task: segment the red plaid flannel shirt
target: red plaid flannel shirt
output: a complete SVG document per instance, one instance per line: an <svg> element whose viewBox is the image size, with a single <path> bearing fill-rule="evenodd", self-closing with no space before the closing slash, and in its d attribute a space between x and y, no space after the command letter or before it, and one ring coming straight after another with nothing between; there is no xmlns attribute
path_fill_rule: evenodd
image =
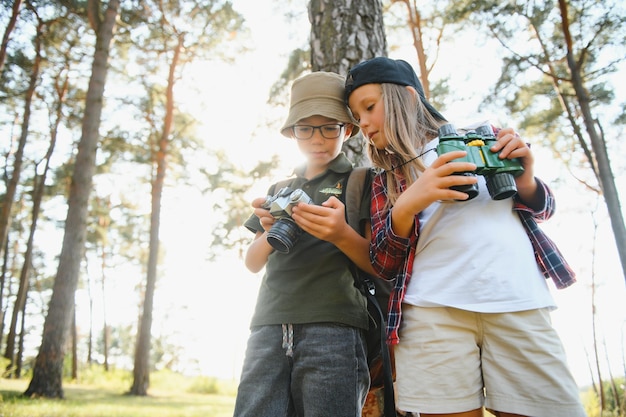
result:
<svg viewBox="0 0 626 417"><path fill-rule="evenodd" d="M375 270L385 279L395 281L389 302L389 312L387 326L387 343L396 345L399 341L398 333L401 319L401 305L412 273L417 241L419 237L419 221L416 215L413 231L409 237L405 238L395 235L391 227L391 210L385 207L387 200L387 187L384 173L380 173L374 179L372 187L371 213L372 225L372 238L370 246L370 257ZM545 204L543 210L535 211L515 199L514 208L518 213L533 246L535 256L543 274L546 278L551 277L559 289L567 287L576 281L575 274L565 260L553 241L549 239L536 223L549 219L553 215L555 208L554 196L545 183L537 179L539 185L545 196ZM406 187L406 181L401 180L400 188L403 192Z"/></svg>

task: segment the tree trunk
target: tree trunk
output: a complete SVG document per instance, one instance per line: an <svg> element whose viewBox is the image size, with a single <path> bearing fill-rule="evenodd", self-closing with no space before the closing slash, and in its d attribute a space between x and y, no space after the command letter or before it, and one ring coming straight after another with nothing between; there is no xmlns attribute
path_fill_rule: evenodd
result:
<svg viewBox="0 0 626 417"><path fill-rule="evenodd" d="M392 3L403 3L407 9L407 23L413 38L413 46L416 52L418 67L418 75L423 88L425 97L429 100L431 99L430 84L429 80L430 74L436 62L435 58L429 66L426 50L423 39L423 26L424 22L415 0L392 0ZM443 26L436 29L439 35L435 44L430 46L439 49L440 41L443 31ZM430 29L435 30L432 26Z"/></svg>
<svg viewBox="0 0 626 417"><path fill-rule="evenodd" d="M41 175L35 175L33 190L33 204L31 218L31 224L25 252L24 256L24 260L20 276L19 286L6 344L5 357L10 361L9 366L12 366L14 359L14 348L17 320L17 311L25 311L26 300L28 292L30 267L32 259L33 244L43 196L45 188L45 183L50 167L50 159L53 153L56 143L57 133L57 129L60 118L57 117L56 126L51 131L51 137L47 152L44 158L44 169ZM59 114L62 101L59 101L57 115ZM64 90L59 93L64 94ZM18 354L18 360L21 359ZM22 323L25 321L23 317ZM63 99L61 94L60 99Z"/></svg>
<svg viewBox="0 0 626 417"><path fill-rule="evenodd" d="M29 284L30 267L32 259L33 246L34 238L44 190L45 188L45 182L49 168L50 157L55 146L56 135L51 140L46 158L45 167L41 176L35 176L35 181L33 193L33 198L32 219L24 256L24 260L20 276L19 286L6 343L5 358L9 359L9 367L13 365L14 361L14 352L16 329L18 317L18 312L25 310L26 301L28 292ZM25 321L23 316L22 321Z"/></svg>
<svg viewBox="0 0 626 417"><path fill-rule="evenodd" d="M109 371L109 360L108 356L109 344L109 331L107 321L107 317L106 302L107 304L106 287L105 283L106 281L106 249L104 242L102 246L101 261L101 283L102 301L103 327L102 331L103 341L103 353L104 361L103 365L105 371ZM109 225L107 222L107 227Z"/></svg>
<svg viewBox="0 0 626 417"><path fill-rule="evenodd" d="M3 252L0 249L0 253L3 253L2 259L2 266L0 278L0 335L4 335L4 328L5 308L3 304L4 296L5 283L7 275L8 257L8 238L3 247Z"/></svg>
<svg viewBox="0 0 626 417"><path fill-rule="evenodd" d="M343 0L338 1L328 0L311 0L308 8L311 25L310 43L311 51L311 63L312 71L328 71L346 75L351 67L364 60L378 56L387 56L387 46L382 11L381 0L365 0L361 1ZM365 144L361 133L344 142L343 150L351 161L358 166L370 165L369 158L364 154Z"/></svg>
<svg viewBox="0 0 626 417"><path fill-rule="evenodd" d="M18 142L18 146L14 156L13 170L6 189L0 214L0 248L4 248L11 222L11 212L16 192L20 177L24 151L28 135L32 100L38 80L41 61L42 28L45 24L39 20L37 27L37 34L34 44L36 54L30 76L29 85L25 93L24 104L24 111L20 137Z"/></svg>
<svg viewBox="0 0 626 417"><path fill-rule="evenodd" d="M597 164L600 184L609 214L624 277L626 281L626 229L616 186L606 146L596 127L597 121L593 118L589 104L589 95L584 87L581 75L573 53L573 42L570 34L567 5L566 0L559 0L563 31L567 47L567 63L571 73L573 86L579 103L586 130L590 140Z"/></svg>
<svg viewBox="0 0 626 417"><path fill-rule="evenodd" d="M363 61L378 56L387 56L387 47L383 19L381 2L377 0L365 0L361 1L343 0L338 1L326 0L311 0L309 4L309 17L311 24L310 42L312 71L326 71L335 72L345 76L350 68ZM344 142L343 150L351 161L357 166L367 166L371 164L365 152L365 141L360 133L354 137ZM377 417L384 415L384 400L377 395L378 390L374 389L368 393L362 415Z"/></svg>
<svg viewBox="0 0 626 417"><path fill-rule="evenodd" d="M6 52L11 33L15 27L17 19L19 15L19 11L21 4L21 0L14 0L12 8L12 14L10 19L5 30L0 47L0 72L4 69L4 65L6 58Z"/></svg>
<svg viewBox="0 0 626 417"><path fill-rule="evenodd" d="M54 398L63 398L62 380L63 372L64 349L73 314L74 298L86 236L86 225L89 199L95 170L96 152L99 140L99 129L102 110L104 89L108 65L109 51L119 7L119 0L110 0L103 20L96 28L97 35L91 76L88 88L83 123L82 135L78 147L68 203L68 210L65 227L65 231L56 278L54 282L52 295L44 324L42 341L34 366L32 379L24 395L29 396L40 396Z"/></svg>
<svg viewBox="0 0 626 417"><path fill-rule="evenodd" d="M184 35L179 35L177 44L170 64L166 94L166 110L163 127L155 160L156 166L156 174L152 184L152 205L150 235L150 244L145 295L136 348L134 366L134 380L130 391L131 395L146 396L149 385L149 366L151 331L154 292L157 276L157 268L159 249L159 237L161 204L163 187L167 165L168 148L173 121L174 103L173 91L176 80L175 76L184 42Z"/></svg>
<svg viewBox="0 0 626 417"><path fill-rule="evenodd" d="M78 341L77 343L78 338L76 318L76 309L74 305L72 317L71 334L71 349L72 353L71 358L71 376L72 380L76 380L78 377L78 366L77 349Z"/></svg>
<svg viewBox="0 0 626 417"><path fill-rule="evenodd" d="M22 158L28 134L32 101L35 91L39 74L41 59L42 28L44 24L39 22L37 28L37 35L35 39L35 55L28 88L25 94L24 114L18 148L15 156L13 173L8 185L2 208L0 224L0 243L3 248L8 235L8 229L10 225L12 205L21 173ZM9 359L8 370L15 364L15 341L17 330L18 316L24 308L28 290L28 271L32 254L32 240L37 220L33 216L33 223L30 230L30 234L25 255L25 261L21 271L18 291L11 319L4 358ZM34 204L32 215L36 216L39 210Z"/></svg>
<svg viewBox="0 0 626 417"><path fill-rule="evenodd" d="M364 60L377 56L387 56L387 47L382 14L382 6L380 0L366 0L362 1L342 0L338 1L328 0L311 0L309 4L309 19L311 23L311 33L310 37L311 51L311 65L313 71L330 71L345 75L352 66Z"/></svg>
<svg viewBox="0 0 626 417"><path fill-rule="evenodd" d="M18 348L18 352L16 360L15 373L16 378L19 379L21 376L23 361L24 346L24 342L26 334L26 326L25 322L26 312L26 305L24 305L22 311L21 318L22 316L19 341Z"/></svg>

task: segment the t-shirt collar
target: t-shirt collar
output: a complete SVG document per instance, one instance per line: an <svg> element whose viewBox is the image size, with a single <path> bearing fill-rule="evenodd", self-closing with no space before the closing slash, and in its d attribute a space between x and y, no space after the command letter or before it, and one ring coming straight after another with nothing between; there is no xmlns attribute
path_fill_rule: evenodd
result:
<svg viewBox="0 0 626 417"><path fill-rule="evenodd" d="M336 173L345 173L349 172L353 169L353 165L347 157L344 152L341 152L334 160L330 162L327 168L326 172L330 170ZM295 168L293 172L297 177L303 177L306 170L306 164Z"/></svg>

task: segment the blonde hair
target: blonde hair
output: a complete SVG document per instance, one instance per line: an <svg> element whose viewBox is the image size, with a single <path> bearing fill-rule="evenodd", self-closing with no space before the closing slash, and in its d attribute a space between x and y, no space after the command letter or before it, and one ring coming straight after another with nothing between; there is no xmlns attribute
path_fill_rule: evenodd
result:
<svg viewBox="0 0 626 417"><path fill-rule="evenodd" d="M405 179L407 187L411 185L425 168L420 158L421 150L428 142L438 136L438 128L447 122L436 119L423 104L415 92L415 95L404 86L388 83L382 83L381 88L385 114L384 121L384 132L388 145L383 151L378 149L370 142L368 146L368 154L373 164L385 170L388 195L388 205L393 205L402 191L400 187L400 180Z"/></svg>

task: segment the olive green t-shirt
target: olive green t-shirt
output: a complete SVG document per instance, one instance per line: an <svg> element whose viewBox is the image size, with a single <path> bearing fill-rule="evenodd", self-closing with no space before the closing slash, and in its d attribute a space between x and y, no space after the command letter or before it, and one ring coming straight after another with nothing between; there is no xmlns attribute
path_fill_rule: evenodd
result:
<svg viewBox="0 0 626 417"><path fill-rule="evenodd" d="M368 319L365 298L354 285L354 280L350 270L351 260L331 243L318 239L304 231L287 254L275 251L269 256L260 288L251 326L291 323L295 324L329 322L337 323L364 329L368 329ZM328 169L317 177L307 180L302 176L304 169L298 169L290 188L295 189L299 188L306 192L316 204L321 204L333 195L340 199L344 197L343 190L353 166L343 153L330 163ZM361 219L369 218L370 189L364 191L360 212ZM244 224L252 232L263 231L257 216L253 215Z"/></svg>

